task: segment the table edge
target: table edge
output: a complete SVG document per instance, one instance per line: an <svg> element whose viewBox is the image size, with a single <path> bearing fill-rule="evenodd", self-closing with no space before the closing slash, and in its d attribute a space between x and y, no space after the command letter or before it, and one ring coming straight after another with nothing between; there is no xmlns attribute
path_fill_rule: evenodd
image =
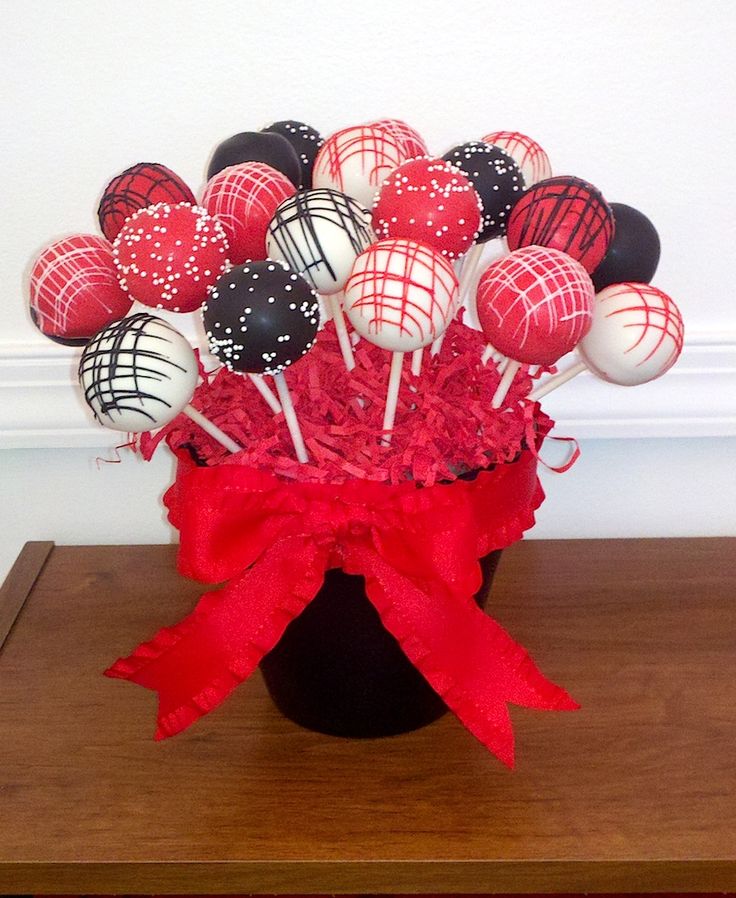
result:
<svg viewBox="0 0 736 898"><path fill-rule="evenodd" d="M54 541L30 541L25 543L0 589L0 652L19 617L55 545Z"/></svg>

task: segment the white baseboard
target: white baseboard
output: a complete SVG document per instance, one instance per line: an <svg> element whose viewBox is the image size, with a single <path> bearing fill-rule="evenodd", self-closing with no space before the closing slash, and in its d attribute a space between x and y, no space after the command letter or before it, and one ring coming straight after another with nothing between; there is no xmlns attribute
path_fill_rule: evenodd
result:
<svg viewBox="0 0 736 898"><path fill-rule="evenodd" d="M543 400L543 407L557 422L557 432L583 439L629 438L706 437L736 436L736 334L702 333L689 334L680 361L663 379L633 389L607 385L586 372ZM7 342L0 342L0 448L104 448L125 443L126 436L96 426L79 395L75 373L79 351L43 342Z"/></svg>

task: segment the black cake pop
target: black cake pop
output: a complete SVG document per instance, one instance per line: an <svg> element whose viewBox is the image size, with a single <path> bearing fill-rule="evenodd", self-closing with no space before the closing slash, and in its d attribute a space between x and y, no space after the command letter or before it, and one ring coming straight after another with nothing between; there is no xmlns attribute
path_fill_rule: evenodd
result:
<svg viewBox="0 0 736 898"><path fill-rule="evenodd" d="M312 185L312 172L318 152L325 140L316 129L304 123L294 120L282 120L274 123L263 129L263 132L279 134L289 142L296 152L300 163L301 175L301 182L299 186L303 189L310 189Z"/></svg>
<svg viewBox="0 0 736 898"><path fill-rule="evenodd" d="M207 175L208 180L227 167L238 164L251 161L264 163L286 175L295 187L299 187L301 179L301 170L300 161L296 151L290 142L280 134L261 132L242 132L231 137L219 144L215 150L209 163Z"/></svg>
<svg viewBox="0 0 736 898"><path fill-rule="evenodd" d="M233 268L221 276L215 284L203 308L203 319L210 350L227 367L234 372L278 375L312 348L317 331L319 317L317 295L303 278L281 261L268 259L263 261L253 261Z"/></svg>
<svg viewBox="0 0 736 898"><path fill-rule="evenodd" d="M523 179L519 167L512 157L499 148L480 141L475 141L458 145L446 153L443 158L459 167L470 181L482 200L483 214L481 227L477 242L482 243L505 233L508 216L523 192Z"/></svg>
<svg viewBox="0 0 736 898"><path fill-rule="evenodd" d="M609 285L627 282L642 283L649 283L655 274L660 259L660 242L658 234L653 224L643 213L632 207L619 203L611 203L610 206L615 224L614 234L604 258L591 275L596 291L599 292Z"/></svg>

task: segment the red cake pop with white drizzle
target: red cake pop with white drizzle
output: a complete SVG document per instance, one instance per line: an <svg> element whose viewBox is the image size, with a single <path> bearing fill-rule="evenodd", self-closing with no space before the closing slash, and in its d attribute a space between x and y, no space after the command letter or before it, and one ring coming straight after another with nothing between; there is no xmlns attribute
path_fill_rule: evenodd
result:
<svg viewBox="0 0 736 898"><path fill-rule="evenodd" d="M548 155L536 141L521 132L509 131L497 131L486 135L481 139L486 143L499 148L512 157L521 170L525 185L527 189L542 180L552 177L552 169Z"/></svg>
<svg viewBox="0 0 736 898"><path fill-rule="evenodd" d="M228 265L228 244L223 226L203 208L184 203L170 205L161 203L141 210L129 219L114 242L113 252L120 275L120 284L135 299L147 306L177 312L190 312L200 307L206 298L208 289Z"/></svg>
<svg viewBox="0 0 736 898"><path fill-rule="evenodd" d="M591 327L577 347L581 360L538 386L529 397L538 400L586 369L605 381L622 386L634 386L648 382L665 374L679 358L683 345L684 328L680 312L674 301L662 291L648 284L628 282L608 286L595 297Z"/></svg>
<svg viewBox="0 0 736 898"><path fill-rule="evenodd" d="M369 123L374 127L383 128L393 137L406 159L429 155L428 147L420 134L403 120L388 118Z"/></svg>
<svg viewBox="0 0 736 898"><path fill-rule="evenodd" d="M363 125L340 130L326 139L316 159L313 171L313 187L336 189L351 196L368 209L372 208L376 192L387 176L408 157L388 130L371 125Z"/></svg>
<svg viewBox="0 0 736 898"><path fill-rule="evenodd" d="M220 222L225 231L230 248L229 259L234 264L240 264L247 260L263 260L267 258L266 237L269 224L280 204L295 194L296 189L290 180L281 172L262 162L245 162L225 168L210 179L205 188L202 199L202 206Z"/></svg>
<svg viewBox="0 0 736 898"><path fill-rule="evenodd" d="M373 211L373 228L380 239L403 238L425 244L449 259L460 258L471 248L479 232L482 216L481 200L470 181L458 167L443 159L420 158L407 161L397 168L382 186Z"/></svg>
<svg viewBox="0 0 736 898"><path fill-rule="evenodd" d="M594 289L589 275L580 263L560 251L543 247L531 246L514 251L491 265L480 278L477 291L477 307L479 320L486 340L510 360L493 401L493 407L499 407L521 363L533 365L551 365L576 346L588 330L591 324Z"/></svg>
<svg viewBox="0 0 736 898"><path fill-rule="evenodd" d="M44 335L61 344L82 345L102 328L127 314L132 304L132 298L120 287L111 244L105 239L96 235L77 234L55 242L43 250L33 265L30 283L30 310L33 321Z"/></svg>

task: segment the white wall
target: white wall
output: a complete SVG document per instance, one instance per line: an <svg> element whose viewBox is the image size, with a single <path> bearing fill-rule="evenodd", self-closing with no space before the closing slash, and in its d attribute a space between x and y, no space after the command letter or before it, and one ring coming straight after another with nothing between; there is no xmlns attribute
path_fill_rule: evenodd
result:
<svg viewBox="0 0 736 898"><path fill-rule="evenodd" d="M300 117L324 130L380 116L404 117L422 131L435 151L498 129L524 129L545 145L557 172L578 174L596 183L610 199L637 205L655 221L663 240L663 259L655 282L674 296L686 317L687 345L682 362L664 381L634 390L614 389L582 377L549 400L561 429L584 438L584 457L573 471L555 481L535 535L736 533L736 504L712 501L732 487L736 423L736 306L733 289L733 248L736 242L736 197L731 173L736 156L735 83L731 58L736 41L736 6L728 0L673 0L660 4L580 0L413 2L374 0L357 10L342 0L315 0L307 5L285 2L117 2L6 0L0 42L2 96L0 297L0 448L0 575L21 540L49 535L60 541L165 539L155 500L168 474L163 459L148 468L131 460L98 471L89 464L108 437L93 430L72 391L71 356L37 336L25 312L25 277L34 253L54 237L74 230L94 231L97 196L111 176L136 160L162 161L200 188L208 154L223 137L279 118ZM115 500L135 490L141 498L129 508ZM65 501L48 501L57 488Z"/></svg>

